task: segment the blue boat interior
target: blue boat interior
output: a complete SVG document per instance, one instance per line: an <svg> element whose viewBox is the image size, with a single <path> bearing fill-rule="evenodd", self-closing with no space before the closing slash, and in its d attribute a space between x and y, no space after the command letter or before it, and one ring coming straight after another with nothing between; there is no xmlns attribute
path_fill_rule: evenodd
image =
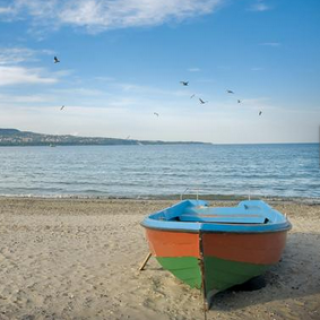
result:
<svg viewBox="0 0 320 320"><path fill-rule="evenodd" d="M235 231L246 232L252 230L257 230L261 229L262 232L275 231L281 229L290 229L291 225L284 215L277 211L261 200L249 200L240 202L236 207L210 207L206 201L200 200L184 200L177 204L150 215L143 221L142 225L146 227L165 229L200 230L215 231Z"/></svg>
<svg viewBox="0 0 320 320"><path fill-rule="evenodd" d="M270 221L265 212L259 205L246 204L242 203L237 207L221 207L197 206L189 207L184 210L180 215L176 217L177 220L187 222L219 223L225 223L242 224L246 223L251 224L256 224L267 223Z"/></svg>

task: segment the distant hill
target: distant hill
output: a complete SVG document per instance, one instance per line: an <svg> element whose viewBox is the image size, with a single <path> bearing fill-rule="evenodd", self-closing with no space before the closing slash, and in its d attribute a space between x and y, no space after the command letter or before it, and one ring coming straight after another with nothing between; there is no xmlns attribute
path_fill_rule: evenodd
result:
<svg viewBox="0 0 320 320"><path fill-rule="evenodd" d="M196 142L192 141L188 142L176 141L172 142L160 141L143 140L123 139L112 138L90 137L81 137L69 135L55 135L35 133L26 131L22 131L15 129L0 129L0 146L79 146L83 145L90 146L99 145L103 146L112 145L161 145L184 144L208 144L210 143Z"/></svg>

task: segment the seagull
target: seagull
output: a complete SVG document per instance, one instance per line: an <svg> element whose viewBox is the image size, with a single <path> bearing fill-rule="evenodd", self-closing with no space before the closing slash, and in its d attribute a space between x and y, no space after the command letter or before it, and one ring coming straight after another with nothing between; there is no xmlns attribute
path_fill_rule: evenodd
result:
<svg viewBox="0 0 320 320"><path fill-rule="evenodd" d="M205 101L200 98L199 99L200 103L203 104L207 103L209 101Z"/></svg>
<svg viewBox="0 0 320 320"><path fill-rule="evenodd" d="M241 100L238 99L237 102L240 103L241 103Z"/></svg>
<svg viewBox="0 0 320 320"><path fill-rule="evenodd" d="M60 61L55 55L54 59L54 63L59 63Z"/></svg>
<svg viewBox="0 0 320 320"><path fill-rule="evenodd" d="M259 113L259 117L262 113L262 112L261 110Z"/></svg>
<svg viewBox="0 0 320 320"><path fill-rule="evenodd" d="M155 114L158 118L159 116L159 114L155 112L154 111L154 116Z"/></svg>
<svg viewBox="0 0 320 320"><path fill-rule="evenodd" d="M195 95L196 94L192 94L190 97L191 100Z"/></svg>
<svg viewBox="0 0 320 320"><path fill-rule="evenodd" d="M129 137L128 135L126 139L129 139L130 138L130 134Z"/></svg>
<svg viewBox="0 0 320 320"><path fill-rule="evenodd" d="M63 106L65 105L61 106L60 111L64 109L65 106Z"/></svg>
<svg viewBox="0 0 320 320"><path fill-rule="evenodd" d="M232 94L233 94L235 93L231 90L227 90L227 93Z"/></svg>
<svg viewBox="0 0 320 320"><path fill-rule="evenodd" d="M184 86L188 86L189 81L180 81L180 83Z"/></svg>

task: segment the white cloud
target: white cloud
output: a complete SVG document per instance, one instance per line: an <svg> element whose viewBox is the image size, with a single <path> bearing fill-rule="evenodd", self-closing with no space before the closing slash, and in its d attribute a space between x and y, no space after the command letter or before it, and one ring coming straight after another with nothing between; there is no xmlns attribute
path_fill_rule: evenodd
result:
<svg viewBox="0 0 320 320"><path fill-rule="evenodd" d="M21 67L11 66L0 66L0 86L12 85L21 84L51 84L56 82L57 80L53 78L42 76L42 69L33 69Z"/></svg>
<svg viewBox="0 0 320 320"><path fill-rule="evenodd" d="M59 2L62 3L64 2L60 0L49 0L45 1L41 0L13 0L12 3L12 7L15 14L28 13L24 10L27 10L30 15L36 17L41 17L45 16L47 17L54 16L56 11L59 9Z"/></svg>
<svg viewBox="0 0 320 320"><path fill-rule="evenodd" d="M13 9L12 11L12 8L8 7L0 7L0 14L7 14L12 13Z"/></svg>
<svg viewBox="0 0 320 320"><path fill-rule="evenodd" d="M191 72L200 72L200 68L189 68L188 71Z"/></svg>
<svg viewBox="0 0 320 320"><path fill-rule="evenodd" d="M34 22L52 26L67 25L84 27L91 31L96 32L114 28L118 28L159 25L171 21L180 21L197 16L211 13L219 7L226 0L125 0L49 0L45 1L41 0L12 0L11 18L15 17L18 18L31 16Z"/></svg>

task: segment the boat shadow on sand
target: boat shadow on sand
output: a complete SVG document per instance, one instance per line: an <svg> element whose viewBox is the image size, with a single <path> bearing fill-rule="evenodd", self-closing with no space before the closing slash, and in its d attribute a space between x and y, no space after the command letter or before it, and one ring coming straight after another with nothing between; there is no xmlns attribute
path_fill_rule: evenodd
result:
<svg viewBox="0 0 320 320"><path fill-rule="evenodd" d="M276 300L297 299L309 297L312 299L312 295L320 293L320 260L318 257L320 249L320 233L289 233L287 239L287 244L281 260L278 264L272 267L262 276L252 279L244 284L235 286L225 291L218 293L211 299L210 310L221 311L230 311L257 304L262 304Z"/></svg>

